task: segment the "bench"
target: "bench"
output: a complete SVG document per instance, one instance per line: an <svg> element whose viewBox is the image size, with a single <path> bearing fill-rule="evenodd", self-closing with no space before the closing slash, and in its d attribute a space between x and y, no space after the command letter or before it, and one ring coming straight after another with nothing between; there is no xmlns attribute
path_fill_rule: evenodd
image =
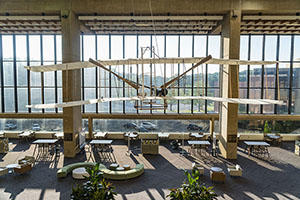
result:
<svg viewBox="0 0 300 200"><path fill-rule="evenodd" d="M57 177L60 178L66 177L68 174L69 173L74 169L82 167L93 167L97 164L93 162L78 162L80 163L75 163L68 165L65 166L57 171ZM101 164L100 163L100 168L105 168L105 166Z"/></svg>
<svg viewBox="0 0 300 200"><path fill-rule="evenodd" d="M139 176L143 174L144 172L144 165L142 164L137 164L136 167L129 170L123 171L116 171L108 169L101 169L101 170L103 173L104 178L112 180L126 180L134 178Z"/></svg>
<svg viewBox="0 0 300 200"><path fill-rule="evenodd" d="M129 170L123 171L116 171L108 169L103 165L101 163L99 166L100 171L103 172L103 177L107 179L116 180L125 180L137 177L144 173L144 165L142 164L137 164L135 168ZM76 163L68 165L67 165L57 171L57 177L59 178L63 178L67 176L73 169L84 167L93 167L97 164L93 162L78 162L80 163Z"/></svg>

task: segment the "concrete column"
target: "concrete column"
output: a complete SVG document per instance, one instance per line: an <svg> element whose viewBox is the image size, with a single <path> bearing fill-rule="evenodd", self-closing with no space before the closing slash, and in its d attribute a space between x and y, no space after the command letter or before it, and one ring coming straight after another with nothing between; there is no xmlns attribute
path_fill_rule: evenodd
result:
<svg viewBox="0 0 300 200"><path fill-rule="evenodd" d="M215 122L214 118L211 118L210 121L210 132L211 140L213 137L214 131L215 127L214 129L215 125L214 127L214 120Z"/></svg>
<svg viewBox="0 0 300 200"><path fill-rule="evenodd" d="M223 102L221 103L220 120L220 141L219 143L222 156L227 159L237 159L237 139L238 117L238 104L234 104ZM222 50L223 58L228 59L239 59L240 33L241 11L238 9L229 12L225 17L222 26L222 44L223 48ZM239 98L239 73L239 66L233 65L224 65L221 72L221 93L222 97L231 98Z"/></svg>
<svg viewBox="0 0 300 200"><path fill-rule="evenodd" d="M65 63L71 62L80 61L80 30L79 21L77 17L73 11L69 10L61 10L62 34L62 62ZM63 108L63 120L64 142L64 157L75 157L78 150L79 144L79 133L82 129L81 105L76 107ZM80 69L77 70L63 71L62 76L63 98L63 102L81 100L81 73Z"/></svg>

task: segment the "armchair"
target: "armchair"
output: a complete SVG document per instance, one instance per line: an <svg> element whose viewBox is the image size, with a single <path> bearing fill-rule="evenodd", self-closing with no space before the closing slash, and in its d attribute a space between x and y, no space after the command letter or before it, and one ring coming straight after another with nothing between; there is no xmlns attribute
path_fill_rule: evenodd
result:
<svg viewBox="0 0 300 200"><path fill-rule="evenodd" d="M19 165L21 166L19 167L14 168L14 172L19 174L23 174L31 170L32 168L31 164L21 164L23 165Z"/></svg>
<svg viewBox="0 0 300 200"><path fill-rule="evenodd" d="M199 172L199 175L204 175L204 167L201 165L196 163L192 163L192 169L193 171L196 170Z"/></svg>
<svg viewBox="0 0 300 200"><path fill-rule="evenodd" d="M241 169L240 165L237 165L233 166L228 166L228 168L227 169L231 177L232 176L242 176L242 167Z"/></svg>
<svg viewBox="0 0 300 200"><path fill-rule="evenodd" d="M8 173L8 168L0 168L0 176L4 175Z"/></svg>
<svg viewBox="0 0 300 200"><path fill-rule="evenodd" d="M27 163L32 165L33 167L35 163L35 158L32 156L25 156L25 157L19 160L18 159L18 164L21 164L19 165L23 164L27 164Z"/></svg>
<svg viewBox="0 0 300 200"><path fill-rule="evenodd" d="M282 136L278 133L267 133L269 134L264 134L264 140L270 142L274 145L280 145L282 141Z"/></svg>

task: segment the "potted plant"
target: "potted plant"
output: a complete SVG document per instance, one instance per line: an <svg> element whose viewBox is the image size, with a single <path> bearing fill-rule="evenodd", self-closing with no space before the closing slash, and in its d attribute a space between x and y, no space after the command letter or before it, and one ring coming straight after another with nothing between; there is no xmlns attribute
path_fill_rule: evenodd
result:
<svg viewBox="0 0 300 200"><path fill-rule="evenodd" d="M268 123L268 121L265 121L264 128L264 133L267 134L267 133L271 133L271 128Z"/></svg>
<svg viewBox="0 0 300 200"><path fill-rule="evenodd" d="M197 173L197 170L193 170L191 175L190 173L186 171L184 172L187 177L187 182L184 182L179 188L171 189L171 190L170 194L166 197L170 197L171 200L211 200L216 199L216 195L217 196L213 190L213 187L207 187L203 184L200 183L199 178L200 173Z"/></svg>
<svg viewBox="0 0 300 200"><path fill-rule="evenodd" d="M105 181L103 177L103 173L101 172L99 168L99 164L96 164L93 168L87 167L86 169L90 177L86 177L87 181L81 185L77 185L77 186L72 188L71 200L112 200L116 199L113 197L117 194L114 192L114 188L111 183Z"/></svg>

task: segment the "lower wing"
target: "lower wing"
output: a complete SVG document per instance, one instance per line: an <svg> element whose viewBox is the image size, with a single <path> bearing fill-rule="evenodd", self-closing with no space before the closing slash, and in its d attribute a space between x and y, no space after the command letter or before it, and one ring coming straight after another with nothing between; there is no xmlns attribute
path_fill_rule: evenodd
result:
<svg viewBox="0 0 300 200"><path fill-rule="evenodd" d="M106 98L94 99L77 101L65 102L61 103L43 104L28 105L25 107L29 108L40 109L47 109L58 108L71 107L84 105L100 103L116 101L132 101L137 100L141 101L146 100L209 100L219 102L224 102L242 104L264 105L269 104L273 104L284 105L286 104L282 101L278 100L264 99L253 99L231 98L214 97L202 96L184 96L162 97L158 97L154 96L144 97L136 96L137 97L132 97L110 98Z"/></svg>

